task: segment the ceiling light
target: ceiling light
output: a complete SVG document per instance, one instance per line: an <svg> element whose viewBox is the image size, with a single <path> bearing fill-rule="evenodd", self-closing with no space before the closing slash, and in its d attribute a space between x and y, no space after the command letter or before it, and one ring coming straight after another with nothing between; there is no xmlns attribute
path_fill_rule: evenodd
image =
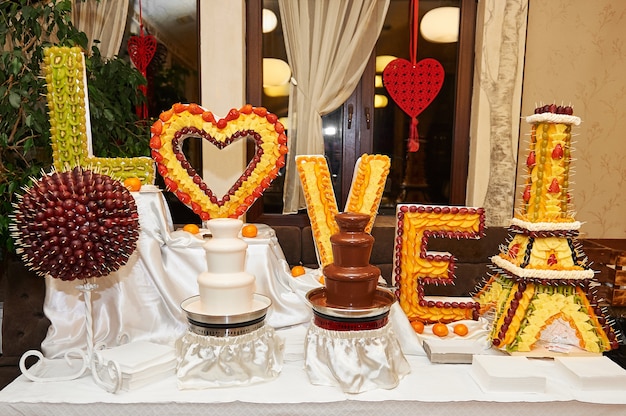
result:
<svg viewBox="0 0 626 416"><path fill-rule="evenodd" d="M396 59L397 59L397 57L389 55L383 55L379 56L376 56L376 60L375 65L376 73L382 73L387 65L392 61Z"/></svg>
<svg viewBox="0 0 626 416"><path fill-rule="evenodd" d="M388 100L387 96L380 94L375 94L374 99L374 107L377 108L383 108L387 106L388 104Z"/></svg>
<svg viewBox="0 0 626 416"><path fill-rule="evenodd" d="M272 11L264 8L262 11L262 29L263 33L268 33L276 29L278 23L276 14Z"/></svg>
<svg viewBox="0 0 626 416"><path fill-rule="evenodd" d="M290 84L286 83L285 84L277 86L265 86L263 87L263 91L266 96L275 98L276 97L284 97L289 96L289 85Z"/></svg>
<svg viewBox="0 0 626 416"><path fill-rule="evenodd" d="M283 60L275 58L263 58L263 87L272 86L280 86L288 83L291 77L291 71L289 65Z"/></svg>
<svg viewBox="0 0 626 416"><path fill-rule="evenodd" d="M458 41L458 37L460 17L460 9L457 7L440 7L428 11L422 18L420 26L420 31L425 40L435 43L452 43Z"/></svg>

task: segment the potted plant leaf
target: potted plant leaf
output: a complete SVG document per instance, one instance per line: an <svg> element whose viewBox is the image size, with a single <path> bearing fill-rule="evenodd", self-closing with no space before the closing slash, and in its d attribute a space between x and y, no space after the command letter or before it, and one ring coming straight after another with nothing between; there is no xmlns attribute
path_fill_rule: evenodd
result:
<svg viewBox="0 0 626 416"><path fill-rule="evenodd" d="M40 75L45 48L52 45L79 46L84 49L87 42L87 36L75 28L71 21L71 0L54 0L45 2L30 0L16 0L0 4L0 110L0 259L4 263L14 251L14 244L9 232L10 216L17 193L42 171L51 168L50 124L47 116L45 79ZM86 54L86 62L94 154L103 157L119 157L149 156L149 123L138 119L134 111L135 107L145 101L145 97L138 91L138 86L146 82L144 77L125 60L117 57L105 61L96 46Z"/></svg>

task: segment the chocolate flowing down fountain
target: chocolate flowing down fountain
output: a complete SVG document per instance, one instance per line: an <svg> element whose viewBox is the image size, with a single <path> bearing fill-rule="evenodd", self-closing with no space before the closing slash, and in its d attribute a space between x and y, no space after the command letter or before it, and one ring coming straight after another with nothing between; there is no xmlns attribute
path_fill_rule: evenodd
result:
<svg viewBox="0 0 626 416"><path fill-rule="evenodd" d="M378 286L378 280L381 274L379 268L369 263L375 237L364 231L371 216L361 213L343 212L335 216L340 231L330 237L334 262L322 268L326 286L309 292L307 297L313 309L316 324L324 329L343 330L360 330L380 328L387 323L389 310L395 299L393 293Z"/></svg>
<svg viewBox="0 0 626 416"><path fill-rule="evenodd" d="M364 231L370 217L366 214L352 213L343 213L336 216L339 232L330 237L334 262L324 267L323 271L326 287L327 305L335 307L373 307L380 270L377 266L370 265L369 261L374 241L374 237Z"/></svg>

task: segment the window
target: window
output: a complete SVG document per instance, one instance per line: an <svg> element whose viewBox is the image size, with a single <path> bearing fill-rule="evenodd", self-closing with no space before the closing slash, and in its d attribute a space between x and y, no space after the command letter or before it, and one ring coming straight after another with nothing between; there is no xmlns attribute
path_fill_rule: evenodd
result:
<svg viewBox="0 0 626 416"><path fill-rule="evenodd" d="M376 56L389 55L409 60L409 14L410 0L391 0L385 23L374 52L357 88L343 106L323 118L326 154L331 172L338 205L342 210L349 189L356 159L363 153L381 153L392 157L392 166L381 205L380 214L394 214L396 203L406 202L460 205L465 204L465 198L469 145L469 129L476 6L476 0L423 0L419 2L420 20L427 11L439 7L460 7L459 41L452 43L431 43L419 36L417 61L430 56L441 62L445 70L444 86L436 98L419 117L420 151L413 153L407 152L406 140L409 130L410 118L399 109L381 85L377 83ZM247 88L248 102L266 107L280 117L287 117L288 97L262 88L263 57L286 60L277 0L249 0L247 4L247 49L248 81ZM276 224L307 224L307 215L280 215L282 208L282 181L279 177L248 213L248 221ZM277 27L272 32L262 33L263 8L273 11L278 20ZM386 101L386 105L375 105L375 98Z"/></svg>

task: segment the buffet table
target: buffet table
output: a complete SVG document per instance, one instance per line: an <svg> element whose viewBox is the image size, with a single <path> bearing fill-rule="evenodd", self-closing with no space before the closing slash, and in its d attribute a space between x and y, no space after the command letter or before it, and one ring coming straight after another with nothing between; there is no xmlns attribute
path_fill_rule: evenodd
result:
<svg viewBox="0 0 626 416"><path fill-rule="evenodd" d="M178 390L174 373L162 380L138 389L111 394L99 388L89 375L73 381L42 383L32 382L21 376L0 392L0 414L4 416L41 414L52 415L109 415L124 414L201 415L205 416L229 414L240 415L258 414L339 415L353 414L364 415L412 415L418 414L439 415L459 414L472 415L530 414L537 415L623 415L626 410L626 396L623 391L607 391L595 392L575 390L562 379L552 360L540 361L548 381L545 393L537 394L508 392L504 393L483 392L471 375L471 364L432 364L424 355L406 355L411 367L411 373L404 377L397 388L390 390L376 390L354 395L343 393L339 388L311 385L303 368L303 346L307 324L276 330L277 335L285 339L284 364L280 376L272 381L248 386L198 390Z"/></svg>
<svg viewBox="0 0 626 416"><path fill-rule="evenodd" d="M516 392L484 392L475 381L470 364L433 364L427 358L405 316L396 304L391 310L390 319L410 367L410 373L402 378L398 386L389 390L377 389L358 394L349 394L334 386L312 385L305 370L304 344L312 313L304 297L309 290L320 286L318 271L311 271L297 279L293 278L273 231L268 226L259 226L259 237L249 240L247 267L257 278L257 291L271 298L273 302L266 321L284 342L282 370L276 379L248 386L181 390L174 372L146 386L112 394L99 387L88 372L79 378L67 381L34 382L22 375L0 392L0 415L115 415L119 414L208 415L238 414L359 415L414 415L418 412L430 415L462 413L466 415L517 414L552 415L625 414L626 396L622 391L579 391L568 384L550 359L538 361L540 374L548 379L546 392L533 394ZM132 341L148 341L171 346L187 331L187 321L179 306L184 299L197 294L196 275L206 268L202 237L174 230L169 213L159 192L147 190L136 196L141 224L141 234L137 251L127 265L118 272L98 280L99 287L93 300L94 341L109 348ZM44 309L52 324L41 348L48 359L61 360L64 352L72 348L85 348L85 305L73 282L48 281Z"/></svg>

